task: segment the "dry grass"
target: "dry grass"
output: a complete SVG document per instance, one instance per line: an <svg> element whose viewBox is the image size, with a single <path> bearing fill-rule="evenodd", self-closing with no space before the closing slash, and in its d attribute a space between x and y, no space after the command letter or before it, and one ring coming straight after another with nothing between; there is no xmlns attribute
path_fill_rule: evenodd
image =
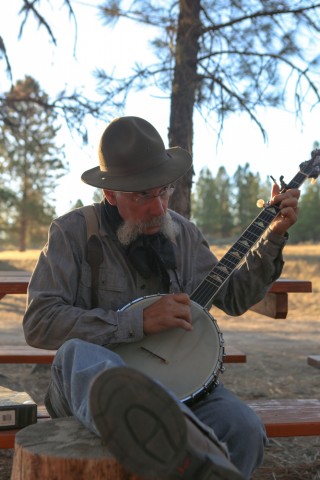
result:
<svg viewBox="0 0 320 480"><path fill-rule="evenodd" d="M8 250L4 251L0 251L0 270L8 270L17 269L21 270L32 271L37 261L39 254L39 250L29 250L25 252L21 252L17 250Z"/></svg>
<svg viewBox="0 0 320 480"><path fill-rule="evenodd" d="M245 400L259 398L308 398L319 397L320 371L307 365L306 359L308 354L320 352L319 316L318 309L320 302L320 245L304 245L294 246L288 245L285 250L285 265L283 276L292 278L313 280L313 293L289 294L289 314L286 320L275 320L249 312L240 317L230 317L217 310L213 312L224 335L226 344L230 343L247 353L247 364L228 364L222 379L225 385ZM317 436L285 439L272 439L266 451L264 464L255 474L253 480L320 480L320 440ZM29 365L2 365L0 379L2 385L28 391L36 401L42 401L49 374L47 370L35 369ZM0 301L0 342L7 342L13 344L24 342L21 326L25 300L25 296L11 295ZM0 252L0 269L23 269L31 271L35 265L39 251L30 251L23 253L14 251ZM0 480L9 480L12 457L12 451L0 451ZM228 246L213 248L219 259L227 252Z"/></svg>

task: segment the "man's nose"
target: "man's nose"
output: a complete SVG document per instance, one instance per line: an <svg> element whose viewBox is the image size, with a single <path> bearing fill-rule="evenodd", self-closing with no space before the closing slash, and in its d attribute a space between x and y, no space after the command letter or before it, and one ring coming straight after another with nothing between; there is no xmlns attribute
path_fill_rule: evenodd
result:
<svg viewBox="0 0 320 480"><path fill-rule="evenodd" d="M154 197L153 197L150 203L150 211L151 211L153 215L158 216L158 215L162 215L166 212L168 204L168 200L165 200L160 197L161 196L156 196Z"/></svg>

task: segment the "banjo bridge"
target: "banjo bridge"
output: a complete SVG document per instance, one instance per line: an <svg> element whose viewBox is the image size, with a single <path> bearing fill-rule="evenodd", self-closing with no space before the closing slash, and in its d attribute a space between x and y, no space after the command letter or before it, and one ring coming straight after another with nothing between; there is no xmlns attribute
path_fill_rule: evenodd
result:
<svg viewBox="0 0 320 480"><path fill-rule="evenodd" d="M164 358L160 356L143 346L140 346L140 349L161 361L161 362L165 364L169 364L169 362Z"/></svg>

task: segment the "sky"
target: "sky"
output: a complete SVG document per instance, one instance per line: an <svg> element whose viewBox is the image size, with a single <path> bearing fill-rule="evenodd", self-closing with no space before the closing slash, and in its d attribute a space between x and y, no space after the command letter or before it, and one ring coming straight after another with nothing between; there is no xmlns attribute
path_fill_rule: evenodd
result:
<svg viewBox="0 0 320 480"><path fill-rule="evenodd" d="M96 86L91 72L98 66L111 70L115 68L118 75L129 73L135 62L153 57L148 41L154 33L153 29L135 25L128 21L122 21L112 28L103 26L96 14L100 0L88 0L84 2L71 0L78 22L78 32L75 59L74 52L75 30L73 20L69 20L68 13L61 0L48 1L42 0L43 10L57 40L57 48L53 44L43 27L39 29L35 22L28 20L20 41L18 38L22 17L18 15L22 2L18 0L9 0L0 16L0 33L5 43L12 69L14 82L29 74L38 81L42 89L52 97L66 87L71 91L76 87L82 87L89 96L94 96ZM320 141L320 106L311 110L307 101L303 108L303 124L295 117L294 113L280 109L266 109L258 113L269 138L265 142L258 127L246 116L234 114L226 121L219 143L218 136L219 126L213 116L209 126L196 112L194 116L194 136L193 157L196 180L202 168L207 167L215 174L220 166L224 165L229 176L233 175L239 165L243 166L248 162L252 172L260 174L262 181L270 175L278 179L282 174L288 183L298 171L300 162L309 159L315 141ZM61 179L53 195L58 216L68 211L79 198L85 203L91 203L94 189L82 182L80 178L83 171L98 165L97 149L100 137L106 125L88 121L89 144L84 148L79 139L70 137L68 130L64 127L58 142L66 144L64 149L70 172ZM140 116L151 122L158 130L167 146L167 131L169 123L170 101L157 92L140 92L129 97L126 109L119 114ZM4 73L5 63L0 61L0 87L3 92L10 88L10 83Z"/></svg>

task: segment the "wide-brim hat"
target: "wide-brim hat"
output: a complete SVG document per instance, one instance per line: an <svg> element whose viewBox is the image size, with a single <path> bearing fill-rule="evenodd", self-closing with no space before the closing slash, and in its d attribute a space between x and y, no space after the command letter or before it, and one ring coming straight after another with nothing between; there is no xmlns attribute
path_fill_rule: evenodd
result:
<svg viewBox="0 0 320 480"><path fill-rule="evenodd" d="M125 116L113 120L106 128L101 138L98 152L100 165L84 172L81 177L84 182L98 188L119 191L131 192L151 189L170 184L184 175L190 168L192 164L191 155L185 150L179 147L166 149L162 139L157 130L148 122L141 118L133 116Z"/></svg>

